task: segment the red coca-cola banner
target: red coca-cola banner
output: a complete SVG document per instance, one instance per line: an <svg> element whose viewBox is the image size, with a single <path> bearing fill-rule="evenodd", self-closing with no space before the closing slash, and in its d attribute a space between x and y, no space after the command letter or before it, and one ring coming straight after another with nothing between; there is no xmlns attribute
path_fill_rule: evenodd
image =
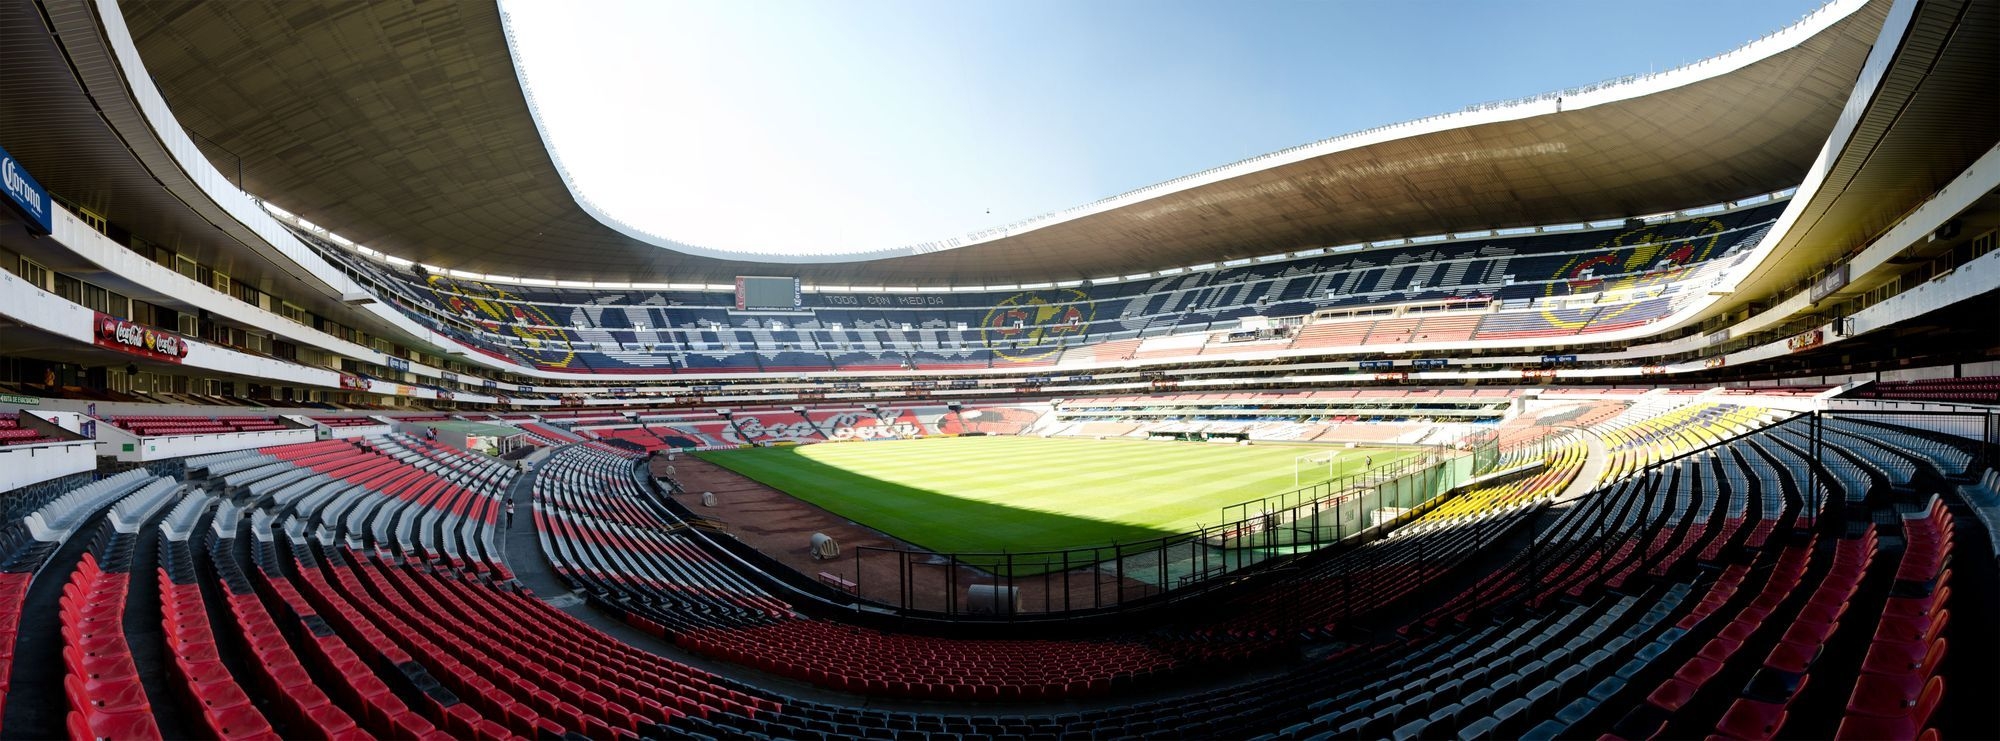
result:
<svg viewBox="0 0 2000 741"><path fill-rule="evenodd" d="M151 328L104 314L97 313L93 337L95 344L148 358L177 363L187 354L186 340L177 334Z"/></svg>

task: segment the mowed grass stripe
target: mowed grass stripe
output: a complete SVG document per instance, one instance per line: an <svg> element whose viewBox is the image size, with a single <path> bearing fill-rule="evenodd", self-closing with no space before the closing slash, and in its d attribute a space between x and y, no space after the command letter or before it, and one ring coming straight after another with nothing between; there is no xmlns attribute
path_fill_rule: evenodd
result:
<svg viewBox="0 0 2000 741"><path fill-rule="evenodd" d="M1358 470L1369 455L1380 465L1412 453L1407 450L1372 448L1343 449L1293 446L1253 446L1113 440L971 437L828 444L701 453L701 457L894 537L938 552L1020 551L1092 546L1149 539L1218 523L1226 506L1292 489L1295 459L1306 453L1336 452L1338 472ZM1308 483L1325 475L1308 473Z"/></svg>

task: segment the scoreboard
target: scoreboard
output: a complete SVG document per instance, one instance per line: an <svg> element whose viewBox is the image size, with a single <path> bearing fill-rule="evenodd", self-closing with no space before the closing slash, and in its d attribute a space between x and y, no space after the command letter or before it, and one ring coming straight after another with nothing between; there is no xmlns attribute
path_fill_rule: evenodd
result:
<svg viewBox="0 0 2000 741"><path fill-rule="evenodd" d="M785 277L738 276L735 282L735 309L740 310L773 310L796 311L802 307L801 282L798 278Z"/></svg>

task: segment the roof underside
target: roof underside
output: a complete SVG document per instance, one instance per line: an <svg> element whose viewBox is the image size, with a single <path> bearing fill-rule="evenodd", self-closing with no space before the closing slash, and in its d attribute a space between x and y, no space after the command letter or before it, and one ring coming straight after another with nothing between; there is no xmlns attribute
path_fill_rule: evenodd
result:
<svg viewBox="0 0 2000 741"><path fill-rule="evenodd" d="M243 187L362 244L434 266L534 278L656 282L724 282L739 274L799 275L821 284L968 285L1094 278L1368 240L1649 214L1772 191L1799 183L1831 129L1886 13L1888 0L1877 0L1802 43L1730 73L1629 100L1517 120L1458 128L1363 146L1222 180L985 243L925 254L864 261L808 264L725 260L676 252L631 238L593 218L576 203L544 147L515 75L497 6L486 3L352 3L339 0L245 3L128 0L121 4L149 70L179 118L225 174L241 168Z"/></svg>
<svg viewBox="0 0 2000 741"><path fill-rule="evenodd" d="M1781 297L1844 256L1876 239L1959 175L2000 140L2000 4L1970 0L1928 0L1914 7L1906 30L1899 39L1882 41L1896 53L1844 146L1829 162L1826 183L1803 205L1798 222L1774 246L1773 252L1717 308L1732 313L1755 301ZM1982 225L1991 221L1991 201L1973 209Z"/></svg>

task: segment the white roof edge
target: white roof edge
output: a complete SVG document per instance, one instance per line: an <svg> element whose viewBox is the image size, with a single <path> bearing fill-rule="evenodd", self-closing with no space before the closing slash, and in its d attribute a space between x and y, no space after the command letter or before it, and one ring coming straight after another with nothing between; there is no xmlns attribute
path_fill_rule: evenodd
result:
<svg viewBox="0 0 2000 741"><path fill-rule="evenodd" d="M1228 179L1368 145L1447 130L1596 106L1631 99L1725 75L1794 47L1864 7L1870 0L1829 0L1790 25L1715 56L1656 73L1626 76L1528 97L1474 104L1457 111L1356 131L1230 163L1055 212L939 240L888 248L817 254L800 254L715 248L685 243L641 229L602 210L581 192L551 141L524 70L510 14L500 6L501 22L515 74L539 137L564 185L580 208L602 224L635 240L689 255L726 260L812 264L866 261L934 253L998 240Z"/></svg>

